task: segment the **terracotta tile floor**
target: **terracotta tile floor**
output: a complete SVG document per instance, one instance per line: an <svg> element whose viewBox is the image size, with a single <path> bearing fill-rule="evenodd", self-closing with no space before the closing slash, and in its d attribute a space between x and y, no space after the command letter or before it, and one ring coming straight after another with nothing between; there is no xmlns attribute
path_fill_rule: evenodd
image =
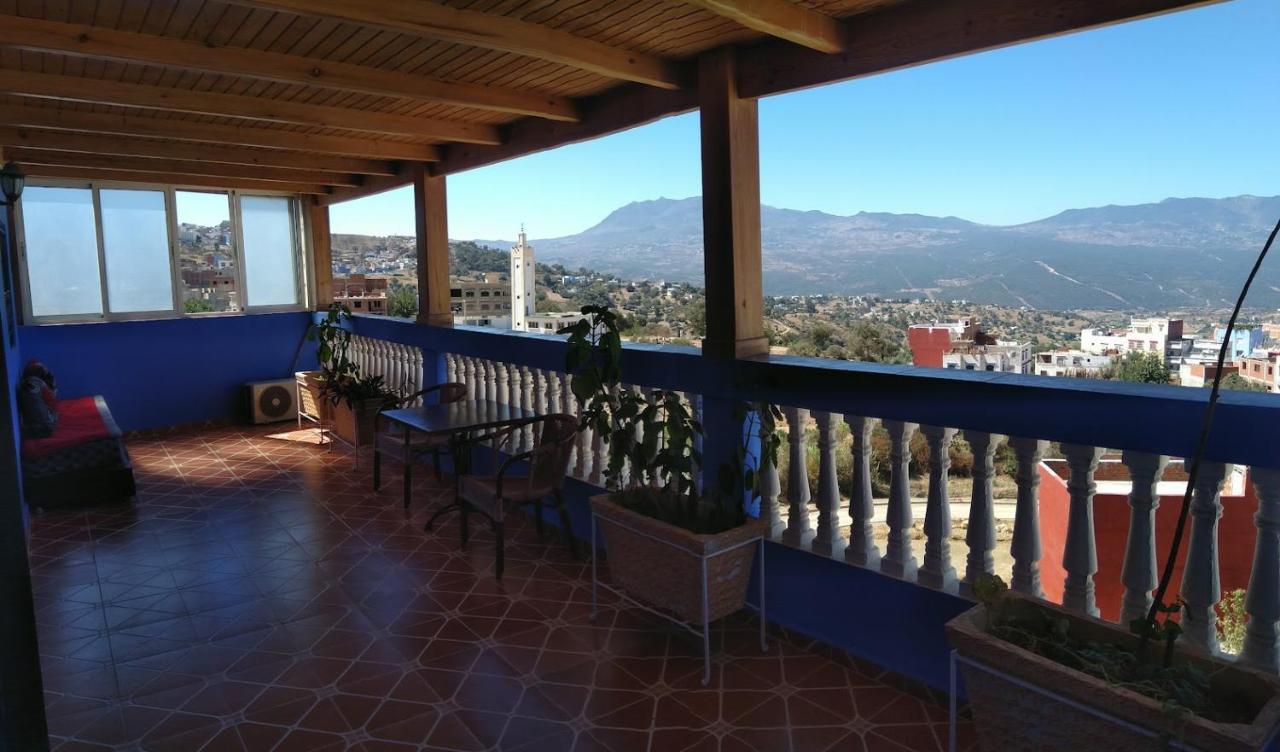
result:
<svg viewBox="0 0 1280 752"><path fill-rule="evenodd" d="M504 582L493 580L491 538L483 525L462 552L452 522L430 535L421 529L426 509L441 502L422 471L411 515L399 506L400 476L388 472L382 493L372 493L367 461L357 472L348 453L314 446L314 436L279 427L231 429L131 442L141 496L131 509L39 514L32 522L32 558L50 729L56 750L548 750L679 751L939 750L945 748L946 710L878 681L879 671L774 629L769 654L760 653L752 618L734 619L719 629L712 686L701 688L699 642L632 609L606 604L596 622L589 621L589 567L571 558L557 537L540 544L529 526L513 522Z"/></svg>

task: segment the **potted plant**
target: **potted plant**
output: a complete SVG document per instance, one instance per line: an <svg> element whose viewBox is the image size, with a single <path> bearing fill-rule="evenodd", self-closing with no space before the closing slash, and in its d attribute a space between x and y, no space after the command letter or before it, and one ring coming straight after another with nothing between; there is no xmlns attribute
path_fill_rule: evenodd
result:
<svg viewBox="0 0 1280 752"><path fill-rule="evenodd" d="M1179 645L1181 602L1166 602L1221 386L1231 334L1250 286L1280 228L1279 221L1258 257L1226 327L1196 451L1190 461L1182 505L1161 578L1146 616L1132 620L1127 628L1071 612L1040 600L1012 595L998 577L986 576L974 586L980 604L947 623L948 638L959 656L981 749L987 752L1010 749L1062 750L1170 748L1170 742L1208 752L1231 752L1272 748L1280 721L1280 677Z"/></svg>
<svg viewBox="0 0 1280 752"><path fill-rule="evenodd" d="M380 410L397 404L397 394L385 386L382 375L362 376L358 365L348 357L351 333L344 325L351 317L350 311L341 303L333 303L325 316L309 333L308 337L318 343L317 356L322 369L318 372L305 372L298 374L302 407L307 409L309 400L315 403L321 421L341 439L355 446L371 443L374 437L376 416Z"/></svg>
<svg viewBox="0 0 1280 752"><path fill-rule="evenodd" d="M759 497L759 470L775 464L780 441L774 428L779 411L771 405L739 405L738 413L744 424L743 439L730 462L719 469L717 487L700 491L695 479L703 462L696 441L703 428L679 393L656 389L646 397L621 385L621 341L616 315L605 306L585 306L582 320L559 331L569 335L566 365L573 393L582 406L580 430L590 429L603 437L607 447L605 475L608 491L589 500L606 542L611 580L631 597L673 614L686 622L704 624L739 610L744 604L755 546L765 533L765 524L746 515L746 505Z"/></svg>

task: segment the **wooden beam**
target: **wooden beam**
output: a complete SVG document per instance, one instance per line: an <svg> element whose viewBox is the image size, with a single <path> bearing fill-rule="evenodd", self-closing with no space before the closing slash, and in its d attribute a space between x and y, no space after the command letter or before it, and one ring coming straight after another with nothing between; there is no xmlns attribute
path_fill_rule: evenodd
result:
<svg viewBox="0 0 1280 752"><path fill-rule="evenodd" d="M347 137L304 134L270 127L217 125L198 123L185 120L109 113L71 111L45 107L4 107L4 122L8 125L131 136L146 136L235 145L325 153L348 156L417 161L437 161L440 157L440 150L437 146L399 142L363 137Z"/></svg>
<svg viewBox="0 0 1280 752"><path fill-rule="evenodd" d="M338 171L372 175L396 175L398 168L391 163L383 161L231 146L212 146L205 144L150 140L118 136L89 135L71 132L0 126L0 145L95 154L208 161L233 164L296 169Z"/></svg>
<svg viewBox="0 0 1280 752"><path fill-rule="evenodd" d="M157 184L204 188L257 190L283 193L326 194L331 190L325 186L303 183L286 183L239 178L215 178L184 175L162 172L142 172L61 166L52 166L17 163L29 177L96 181Z"/></svg>
<svg viewBox="0 0 1280 752"><path fill-rule="evenodd" d="M763 305L758 120L758 101L741 97L737 92L734 50L722 48L704 56L699 63L703 229L706 296L706 334L703 344L704 356L735 359L769 352L764 330Z"/></svg>
<svg viewBox="0 0 1280 752"><path fill-rule="evenodd" d="M835 53L844 49L845 32L843 23L837 19L786 0L685 0L718 15L729 18L746 27L824 53Z"/></svg>
<svg viewBox="0 0 1280 752"><path fill-rule="evenodd" d="M439 326L451 326L453 320L450 302L446 177L431 175L425 165L419 165L413 170L414 201L416 220L418 293L419 302L418 323Z"/></svg>
<svg viewBox="0 0 1280 752"><path fill-rule="evenodd" d="M683 68L674 62L646 54L617 48L563 31L505 16L449 7L435 2L404 2L400 0L230 0L240 5L288 12L306 16L320 16L357 24L393 30L456 43L518 54L555 62L609 77L668 89L679 88L685 77Z"/></svg>
<svg viewBox="0 0 1280 752"><path fill-rule="evenodd" d="M668 116L693 111L698 105L696 89L662 90L636 85L623 85L592 98L584 108L585 115L582 121L575 123L556 123L524 117L507 128L505 142L499 146L451 145L439 163L432 170L438 174L453 174L573 143L585 141L649 123Z"/></svg>
<svg viewBox="0 0 1280 752"><path fill-rule="evenodd" d="M239 165L204 161L130 157L22 148L11 149L13 160L27 164L69 166L145 172L161 172L194 176L239 178L290 183L310 183L335 186L360 186L361 179L351 174L309 170Z"/></svg>
<svg viewBox="0 0 1280 752"><path fill-rule="evenodd" d="M453 82L389 70L276 53L89 26L5 15L0 23L0 46L128 62L144 63L361 93L388 96L561 120L577 120L576 107L570 99L544 94Z"/></svg>
<svg viewBox="0 0 1280 752"><path fill-rule="evenodd" d="M315 285L315 310L325 310L333 301L331 234L329 208L316 202L314 199L307 203L308 221L311 242L312 266Z"/></svg>
<svg viewBox="0 0 1280 752"><path fill-rule="evenodd" d="M489 126L388 114L353 109L286 102L260 97L226 94L22 71L0 70L0 91L16 95L119 106L126 106L362 131L485 144L501 143L496 127Z"/></svg>
<svg viewBox="0 0 1280 752"><path fill-rule="evenodd" d="M882 10L861 15L847 27L846 51L832 56L778 42L768 42L742 50L739 61L739 93L745 97L760 97L908 67L982 51L1215 3L1221 0L975 0L933 0L892 5Z"/></svg>

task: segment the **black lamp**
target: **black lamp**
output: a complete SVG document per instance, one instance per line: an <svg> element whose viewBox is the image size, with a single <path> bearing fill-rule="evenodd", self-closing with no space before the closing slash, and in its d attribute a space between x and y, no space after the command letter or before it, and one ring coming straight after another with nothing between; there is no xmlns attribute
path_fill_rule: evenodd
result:
<svg viewBox="0 0 1280 752"><path fill-rule="evenodd" d="M19 199L23 191L25 180L25 176L13 162L7 162L0 170L0 191L5 199L4 203L13 204Z"/></svg>

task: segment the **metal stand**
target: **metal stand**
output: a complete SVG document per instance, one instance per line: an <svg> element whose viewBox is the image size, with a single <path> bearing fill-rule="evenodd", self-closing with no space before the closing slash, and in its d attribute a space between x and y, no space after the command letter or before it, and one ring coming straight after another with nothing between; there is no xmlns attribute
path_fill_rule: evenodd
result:
<svg viewBox="0 0 1280 752"><path fill-rule="evenodd" d="M590 546L591 550L592 602L590 617L594 622L598 611L598 589L603 588L627 603L644 611L664 619L703 639L704 669L701 685L706 687L710 681L711 665L710 648L709 589L707 570L709 560L747 545L758 544L759 576L759 632L761 651L767 653L765 568L763 538L750 539L716 552L709 556L701 558L702 618L701 629L670 614L651 607L630 596L623 590L601 582L598 577L598 565L597 514L592 510L591 521ZM692 555L668 541L628 527L629 532L671 547L687 555Z"/></svg>
<svg viewBox="0 0 1280 752"><path fill-rule="evenodd" d="M949 752L956 752L958 712L957 707L958 665L962 663L970 667L1010 683L1027 692L1038 695L1122 727L1139 735L1158 740L1162 736L1154 731L1144 728L1111 714L1068 698L1043 687L1030 683L1001 671L991 666L959 655L955 649L950 652L950 685L948 748ZM1194 752L1199 749L1171 739L1165 739L1166 749ZM1264 745L1264 749L1274 749L1275 735Z"/></svg>

